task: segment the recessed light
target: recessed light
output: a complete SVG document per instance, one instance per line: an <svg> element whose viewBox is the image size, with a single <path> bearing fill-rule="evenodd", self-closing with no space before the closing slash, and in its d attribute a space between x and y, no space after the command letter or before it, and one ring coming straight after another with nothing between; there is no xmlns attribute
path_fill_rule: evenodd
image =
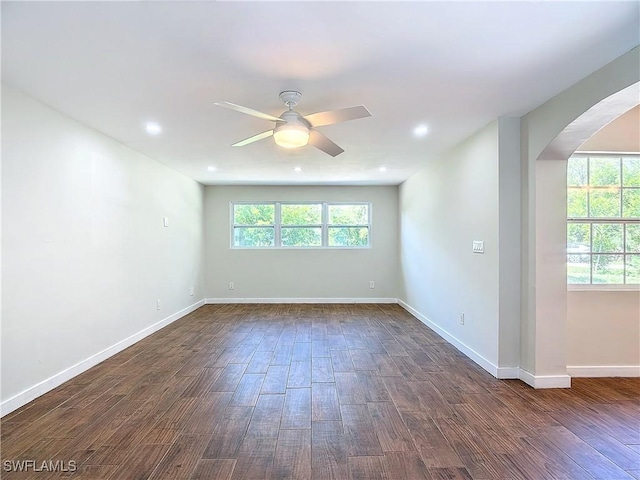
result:
<svg viewBox="0 0 640 480"><path fill-rule="evenodd" d="M387 168L383 166L382 166L378 168L379 172L386 172L387 170Z"/></svg>
<svg viewBox="0 0 640 480"><path fill-rule="evenodd" d="M150 122L146 124L145 128L147 132L151 135L158 135L162 130L161 126L157 123L153 122Z"/></svg>
<svg viewBox="0 0 640 480"><path fill-rule="evenodd" d="M295 167L294 170L296 172L302 172L302 168L300 167Z"/></svg>
<svg viewBox="0 0 640 480"><path fill-rule="evenodd" d="M217 170L218 169L214 166L208 166L207 169L208 171L213 172Z"/></svg>
<svg viewBox="0 0 640 480"><path fill-rule="evenodd" d="M422 124L415 127L413 131L416 136L420 137L424 136L428 133L429 129L426 125Z"/></svg>

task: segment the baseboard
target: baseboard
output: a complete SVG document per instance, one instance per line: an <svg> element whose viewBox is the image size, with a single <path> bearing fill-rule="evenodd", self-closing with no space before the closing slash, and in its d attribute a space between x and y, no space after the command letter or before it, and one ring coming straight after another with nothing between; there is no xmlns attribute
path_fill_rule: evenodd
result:
<svg viewBox="0 0 640 480"><path fill-rule="evenodd" d="M254 303L275 304L279 303L284 304L309 303L316 304L320 304L324 303L329 304L343 303L348 304L364 303L379 304L393 304L397 303L397 298L300 298L296 297L294 298L206 298L206 304L250 304Z"/></svg>
<svg viewBox="0 0 640 480"><path fill-rule="evenodd" d="M603 377L640 377L640 366L567 366L567 373L572 377L584 377L588 378Z"/></svg>
<svg viewBox="0 0 640 480"><path fill-rule="evenodd" d="M398 304L456 348L496 378L503 379L519 379L531 386L537 389L548 388L570 388L571 384L571 377L567 375L536 376L518 367L499 367L465 344L447 331L431 321L425 316L402 300L398 299Z"/></svg>
<svg viewBox="0 0 640 480"><path fill-rule="evenodd" d="M567 375L544 375L536 376L525 370L520 369L519 379L536 389L559 388L571 388L571 376Z"/></svg>
<svg viewBox="0 0 640 480"><path fill-rule="evenodd" d="M496 377L499 379L520 379L520 367L497 367L497 373Z"/></svg>
<svg viewBox="0 0 640 480"><path fill-rule="evenodd" d="M434 323L425 316L402 300L398 299L398 304L452 345L496 378L518 378L517 376L513 377L500 377L499 374L504 373L512 373L511 368L504 369L508 372L502 372L497 366L444 329Z"/></svg>
<svg viewBox="0 0 640 480"><path fill-rule="evenodd" d="M188 314L205 304L205 300L203 299L157 322L76 364L64 370L10 398L0 403L0 416L3 416L19 408L40 396L50 391L83 372L150 335Z"/></svg>

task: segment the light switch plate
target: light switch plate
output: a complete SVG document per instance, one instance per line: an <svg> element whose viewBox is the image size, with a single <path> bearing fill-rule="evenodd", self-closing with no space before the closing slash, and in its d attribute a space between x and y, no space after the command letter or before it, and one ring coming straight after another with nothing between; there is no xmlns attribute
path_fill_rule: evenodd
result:
<svg viewBox="0 0 640 480"><path fill-rule="evenodd" d="M473 247L472 245L473 253L484 253L484 241L473 241Z"/></svg>
<svg viewBox="0 0 640 480"><path fill-rule="evenodd" d="M168 227L169 225L169 218L167 217L163 217L163 223L164 227Z"/></svg>

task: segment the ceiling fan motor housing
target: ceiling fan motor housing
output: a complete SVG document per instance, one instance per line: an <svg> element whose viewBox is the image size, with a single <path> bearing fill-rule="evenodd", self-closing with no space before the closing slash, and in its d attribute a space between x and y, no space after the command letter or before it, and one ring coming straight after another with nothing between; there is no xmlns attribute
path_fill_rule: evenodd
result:
<svg viewBox="0 0 640 480"><path fill-rule="evenodd" d="M286 124L291 125L300 125L310 129L311 125L302 115L298 114L300 113L290 110L283 113L280 117Z"/></svg>

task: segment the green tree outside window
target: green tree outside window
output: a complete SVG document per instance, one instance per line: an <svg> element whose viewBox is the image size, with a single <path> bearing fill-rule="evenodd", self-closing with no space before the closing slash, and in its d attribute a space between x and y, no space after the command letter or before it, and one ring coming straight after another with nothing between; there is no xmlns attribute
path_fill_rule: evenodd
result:
<svg viewBox="0 0 640 480"><path fill-rule="evenodd" d="M572 284L640 284L640 155L597 155L577 154L570 158L567 167L567 283Z"/></svg>

